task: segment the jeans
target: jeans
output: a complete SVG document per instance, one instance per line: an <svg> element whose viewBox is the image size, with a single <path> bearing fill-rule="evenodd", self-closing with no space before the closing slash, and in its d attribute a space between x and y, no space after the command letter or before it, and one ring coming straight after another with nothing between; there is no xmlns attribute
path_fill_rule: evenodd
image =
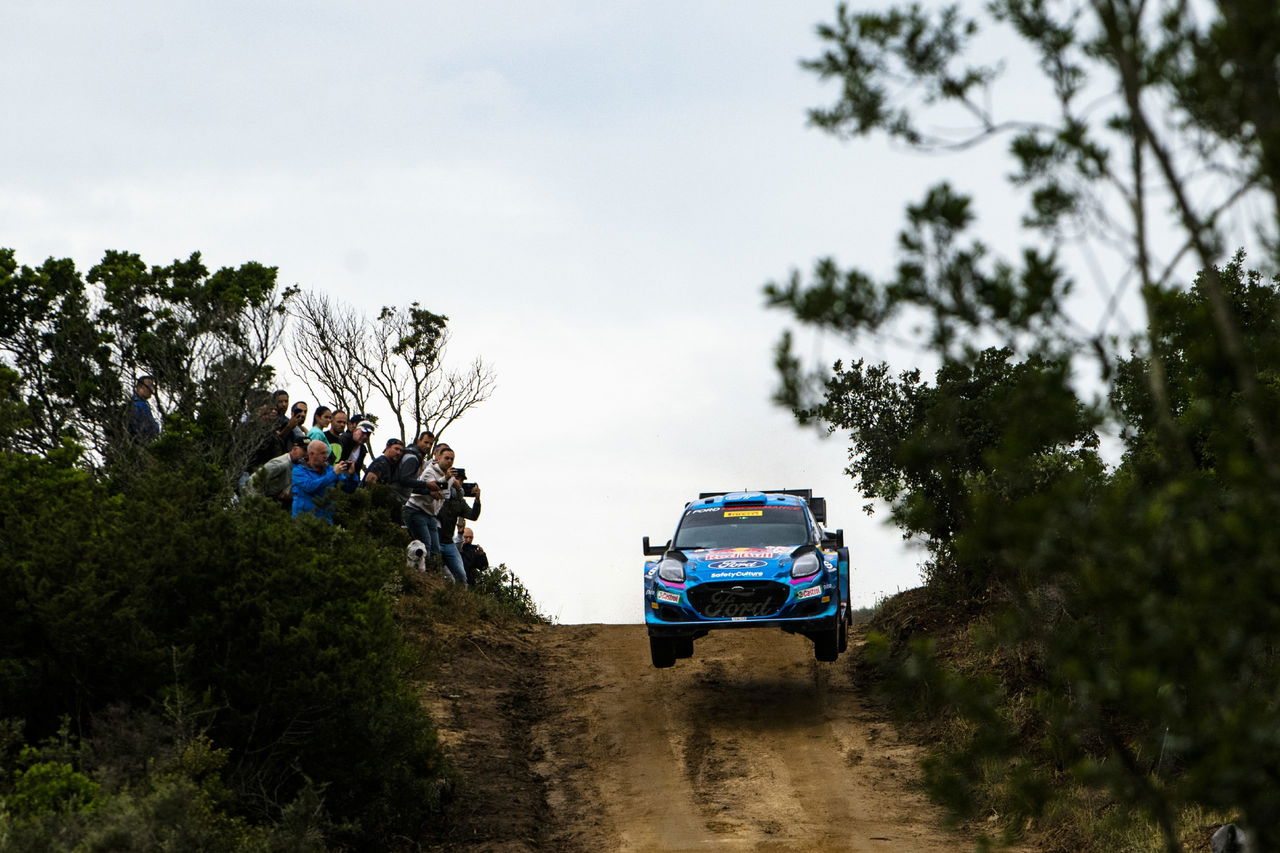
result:
<svg viewBox="0 0 1280 853"><path fill-rule="evenodd" d="M441 547L438 520L433 516L413 506L405 505L402 509L401 517L412 538L423 542L428 556L441 553Z"/></svg>
<svg viewBox="0 0 1280 853"><path fill-rule="evenodd" d="M443 543L440 548L446 570L446 575L456 582L467 586L467 575L457 546L452 543Z"/></svg>

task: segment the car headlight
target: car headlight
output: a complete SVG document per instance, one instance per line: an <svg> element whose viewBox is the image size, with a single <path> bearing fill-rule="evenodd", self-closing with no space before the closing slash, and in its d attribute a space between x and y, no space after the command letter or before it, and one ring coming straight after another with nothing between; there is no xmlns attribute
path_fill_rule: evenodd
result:
<svg viewBox="0 0 1280 853"><path fill-rule="evenodd" d="M791 575L796 578L807 577L815 574L822 568L822 562L814 552L810 551L796 558L793 562L791 568Z"/></svg>
<svg viewBox="0 0 1280 853"><path fill-rule="evenodd" d="M658 574L659 578L670 582L681 583L685 580L684 562L674 557L667 557L659 563Z"/></svg>

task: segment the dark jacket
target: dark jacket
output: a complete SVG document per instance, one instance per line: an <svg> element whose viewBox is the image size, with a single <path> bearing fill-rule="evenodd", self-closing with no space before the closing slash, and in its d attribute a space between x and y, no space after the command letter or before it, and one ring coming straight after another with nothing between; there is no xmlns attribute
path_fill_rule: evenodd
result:
<svg viewBox="0 0 1280 853"><path fill-rule="evenodd" d="M455 497L445 500L437 516L442 536L442 541L453 542L453 536L456 532L458 518L463 518L474 521L479 518L481 511L481 501L479 497L474 498L474 504L468 508L465 498Z"/></svg>
<svg viewBox="0 0 1280 853"><path fill-rule="evenodd" d="M372 474L377 476L377 482L383 484L391 484L393 482L398 461L394 462L384 454L380 455L370 463L365 475Z"/></svg>
<svg viewBox="0 0 1280 853"><path fill-rule="evenodd" d="M288 452L289 448L288 434L281 435L280 431L290 420L282 415L274 419L272 423L268 424L264 421L258 421L255 430L260 430L260 442L249 459L246 470L255 471L270 460Z"/></svg>
<svg viewBox="0 0 1280 853"><path fill-rule="evenodd" d="M407 502L410 495L415 494L425 494L429 491L424 482L419 479L419 475L423 462L423 457L416 445L408 445L403 453L391 484L393 490L401 502Z"/></svg>
<svg viewBox="0 0 1280 853"><path fill-rule="evenodd" d="M338 461L352 461L356 464L351 474L358 481L361 477L367 461L371 455L369 445L371 437L367 439L365 444L359 444L354 438L351 430L347 430L339 437L338 444L340 448L338 455Z"/></svg>
<svg viewBox="0 0 1280 853"><path fill-rule="evenodd" d="M154 417L149 403L135 392L131 401L127 428L131 437L145 441L150 441L159 435L159 426Z"/></svg>
<svg viewBox="0 0 1280 853"><path fill-rule="evenodd" d="M465 543L458 546L467 576L469 585L475 586L479 573L490 568L487 556L475 543Z"/></svg>

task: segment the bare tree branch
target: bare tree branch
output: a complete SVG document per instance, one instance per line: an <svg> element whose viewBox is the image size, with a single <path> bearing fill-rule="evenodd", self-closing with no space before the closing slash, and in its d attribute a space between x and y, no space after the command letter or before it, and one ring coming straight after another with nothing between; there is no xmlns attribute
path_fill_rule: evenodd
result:
<svg viewBox="0 0 1280 853"><path fill-rule="evenodd" d="M362 351L366 346L367 329L363 320L354 310L339 304L322 294L303 293L291 308L292 332L285 352L293 370L303 381L314 399L331 401L335 407L350 411L365 411L369 388L352 370L353 360L368 361Z"/></svg>
<svg viewBox="0 0 1280 853"><path fill-rule="evenodd" d="M305 294L291 309L295 322L287 351L291 364L316 399L329 399L350 411L367 411L370 400L381 400L392 413L400 433L407 442L428 428L439 438L444 429L491 395L495 386L494 372L479 358L465 371L445 371L442 361L450 339L446 318L435 314L414 303L405 308L383 307L374 321L367 320L356 311L319 294Z"/></svg>

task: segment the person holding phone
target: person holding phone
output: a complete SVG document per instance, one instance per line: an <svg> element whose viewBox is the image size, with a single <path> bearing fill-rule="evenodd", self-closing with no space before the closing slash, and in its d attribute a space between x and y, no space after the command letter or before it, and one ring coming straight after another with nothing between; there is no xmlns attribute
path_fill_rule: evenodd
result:
<svg viewBox="0 0 1280 853"><path fill-rule="evenodd" d="M369 441L376 427L374 423L368 420L361 420L339 438L338 447L336 451L338 460L351 462L350 473L356 475L356 481L363 475L363 470L369 455Z"/></svg>
<svg viewBox="0 0 1280 853"><path fill-rule="evenodd" d="M330 491L336 483L349 479L355 466L348 460L343 460L334 465L328 465L329 445L319 440L313 440L308 443L305 462L293 466L293 498L292 515L312 514L328 523L333 524L334 505Z"/></svg>
<svg viewBox="0 0 1280 853"><path fill-rule="evenodd" d="M447 444L439 443L435 447L430 461L424 460L414 479L410 495L402 510L402 519L412 538L423 542L429 557L441 553L441 536L437 516L449 490L447 471L453 466L454 452ZM465 572L461 571L456 578L446 567L446 576L465 584Z"/></svg>
<svg viewBox="0 0 1280 853"><path fill-rule="evenodd" d="M460 583L468 584L472 582L466 571L465 564L457 545L452 538L448 538L448 531L453 531L460 520L477 520L481 512L480 490L478 484L465 484L472 487L469 492L464 493L463 483L466 473L464 468L449 467L445 473L445 498L441 503L437 515L439 529L446 532L441 541L440 548L445 565L453 579ZM474 502L469 507L465 497L474 497Z"/></svg>

